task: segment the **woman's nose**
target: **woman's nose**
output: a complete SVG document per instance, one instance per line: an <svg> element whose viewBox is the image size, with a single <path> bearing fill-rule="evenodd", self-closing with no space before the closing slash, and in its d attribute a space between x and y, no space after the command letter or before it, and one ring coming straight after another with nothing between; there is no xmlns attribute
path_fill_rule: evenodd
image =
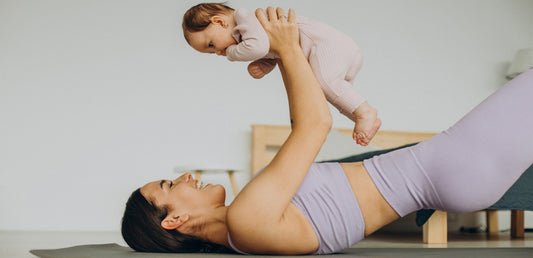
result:
<svg viewBox="0 0 533 258"><path fill-rule="evenodd" d="M181 179L187 182L189 182L192 178L192 174L190 173L186 173L177 178L175 179L177 180Z"/></svg>

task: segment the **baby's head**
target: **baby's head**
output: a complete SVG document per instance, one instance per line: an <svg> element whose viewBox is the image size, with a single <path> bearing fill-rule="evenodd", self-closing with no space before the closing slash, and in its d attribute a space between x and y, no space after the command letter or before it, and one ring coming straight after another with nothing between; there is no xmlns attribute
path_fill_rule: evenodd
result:
<svg viewBox="0 0 533 258"><path fill-rule="evenodd" d="M187 42L196 50L203 53L215 53L219 55L225 55L225 49L229 46L237 43L232 35L232 31L235 26L233 15L234 9L222 3L202 3L190 8L184 15L182 25L184 36Z"/></svg>

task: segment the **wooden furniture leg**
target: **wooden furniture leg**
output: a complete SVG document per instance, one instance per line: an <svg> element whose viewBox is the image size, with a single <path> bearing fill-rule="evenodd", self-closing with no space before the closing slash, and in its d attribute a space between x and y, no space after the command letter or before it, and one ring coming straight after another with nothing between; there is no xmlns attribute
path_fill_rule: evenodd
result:
<svg viewBox="0 0 533 258"><path fill-rule="evenodd" d="M525 230L524 229L524 211L522 210L512 210L511 213L511 237L514 238L524 238L524 234Z"/></svg>
<svg viewBox="0 0 533 258"><path fill-rule="evenodd" d="M229 176L233 191L236 197L239 192L238 186L235 179L234 175L234 171L233 170L229 170L227 171Z"/></svg>
<svg viewBox="0 0 533 258"><path fill-rule="evenodd" d="M447 213L443 211L438 211L437 209L429 219L423 226L423 242L429 244L442 244L447 243Z"/></svg>
<svg viewBox="0 0 533 258"><path fill-rule="evenodd" d="M487 234L491 236L496 235L498 235L499 231L498 218L497 210L486 210L486 220L487 230Z"/></svg>

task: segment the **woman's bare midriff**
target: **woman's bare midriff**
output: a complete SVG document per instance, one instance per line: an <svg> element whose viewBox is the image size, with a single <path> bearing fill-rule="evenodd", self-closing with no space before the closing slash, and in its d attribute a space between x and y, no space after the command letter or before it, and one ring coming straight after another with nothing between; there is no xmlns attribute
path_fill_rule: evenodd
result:
<svg viewBox="0 0 533 258"><path fill-rule="evenodd" d="M362 213L365 225L365 231L364 233L365 237L382 227L399 218L399 216L383 197L368 173L362 162L356 162L354 163L340 163L348 179L359 205Z"/></svg>

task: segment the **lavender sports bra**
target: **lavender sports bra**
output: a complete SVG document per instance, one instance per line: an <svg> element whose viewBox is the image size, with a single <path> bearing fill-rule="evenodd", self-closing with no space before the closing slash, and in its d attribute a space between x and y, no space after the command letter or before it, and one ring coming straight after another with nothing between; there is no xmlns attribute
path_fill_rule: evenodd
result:
<svg viewBox="0 0 533 258"><path fill-rule="evenodd" d="M307 218L311 224L319 240L319 246L314 254L327 254L339 252L350 247L364 238L364 221L356 198L342 168L339 163L313 163L302 184L291 201ZM237 249L233 243L228 233L228 241L233 250L242 254L247 254Z"/></svg>

